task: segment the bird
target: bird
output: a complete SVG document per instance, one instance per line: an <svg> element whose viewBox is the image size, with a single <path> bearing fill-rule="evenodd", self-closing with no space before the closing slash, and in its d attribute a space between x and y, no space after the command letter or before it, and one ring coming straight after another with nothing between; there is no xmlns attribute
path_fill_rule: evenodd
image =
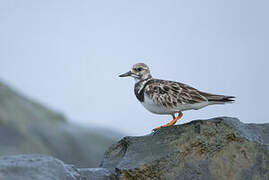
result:
<svg viewBox="0 0 269 180"><path fill-rule="evenodd" d="M155 114L171 115L174 118L170 122L166 124L153 129L153 131L157 131L161 128L171 126L175 124L183 115L182 111L193 110L198 110L205 107L209 105L222 104L230 103L234 102L234 96L229 96L213 94L201 91L186 84L179 82L174 81L157 79L153 78L147 65L143 63L137 63L132 66L131 70L123 74L119 75L119 77L130 77L134 78L135 82L134 89L134 93L136 97L143 106L149 111Z"/></svg>

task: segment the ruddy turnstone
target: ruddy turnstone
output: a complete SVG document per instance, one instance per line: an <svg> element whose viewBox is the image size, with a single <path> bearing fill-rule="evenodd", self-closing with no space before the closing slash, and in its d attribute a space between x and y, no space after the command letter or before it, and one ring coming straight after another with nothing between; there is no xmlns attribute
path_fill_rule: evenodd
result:
<svg viewBox="0 0 269 180"><path fill-rule="evenodd" d="M228 103L233 101L234 96L228 96L212 94L200 91L188 85L179 82L171 81L156 79L152 78L150 71L147 65L143 63L138 63L133 65L132 69L126 73L119 75L119 77L126 77L130 76L134 78L135 81L134 92L137 98L142 104L146 109L153 113L158 114L169 114L173 116L173 120L167 124L156 128L153 130L155 131L163 127L174 125L183 115L182 111L191 110L196 110L200 109L209 105L218 104L223 104ZM175 114L179 114L176 117Z"/></svg>

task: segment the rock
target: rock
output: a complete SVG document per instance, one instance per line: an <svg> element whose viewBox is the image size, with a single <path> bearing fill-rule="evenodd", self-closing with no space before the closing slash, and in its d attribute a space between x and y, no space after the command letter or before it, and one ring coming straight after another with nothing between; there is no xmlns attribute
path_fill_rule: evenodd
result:
<svg viewBox="0 0 269 180"><path fill-rule="evenodd" d="M106 149L116 141L121 135L117 133L98 128L82 127L73 123L68 122L63 115L39 104L19 94L4 84L0 82L0 156L6 155L29 154L44 154L53 156L62 160L66 163L73 164L79 167L98 167Z"/></svg>
<svg viewBox="0 0 269 180"><path fill-rule="evenodd" d="M186 124L163 128L156 132L146 136L136 137L125 137L117 143L110 147L106 153L100 168L79 168L65 164L61 161L54 158L42 155L23 155L0 157L0 179L3 180L104 180L150 180L154 179L171 180L269 180L269 150L268 146L269 130L269 124L243 124L239 120L234 118L223 117L209 120L203 120L193 121Z"/></svg>
<svg viewBox="0 0 269 180"><path fill-rule="evenodd" d="M116 175L113 171L110 170L105 168L86 168L82 169L79 169L78 171L80 174L80 178L84 180L116 180L118 179Z"/></svg>
<svg viewBox="0 0 269 180"><path fill-rule="evenodd" d="M43 155L16 155L14 156L6 156L0 157L0 179L3 180L117 180L116 176L106 169L100 168L92 168L78 169L71 165L66 165L61 161L52 157L47 156Z"/></svg>
<svg viewBox="0 0 269 180"><path fill-rule="evenodd" d="M197 120L186 124L163 128L156 132L146 136L138 137L126 137L121 140L110 148L105 154L104 160L101 165L102 168L113 169L119 179L148 179L205 180L220 180L224 179L235 180L250 180L254 179L269 180L269 124L242 124L239 120L234 118L223 117L209 120Z"/></svg>
<svg viewBox="0 0 269 180"><path fill-rule="evenodd" d="M76 180L80 175L76 169L71 166L65 164L61 161L54 158L42 155L18 155L16 156L6 156L0 158L0 179L3 180Z"/></svg>

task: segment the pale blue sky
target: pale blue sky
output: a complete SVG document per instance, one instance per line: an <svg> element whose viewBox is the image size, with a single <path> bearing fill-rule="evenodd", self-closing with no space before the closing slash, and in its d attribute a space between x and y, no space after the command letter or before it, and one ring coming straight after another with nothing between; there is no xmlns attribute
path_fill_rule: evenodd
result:
<svg viewBox="0 0 269 180"><path fill-rule="evenodd" d="M72 121L80 123L108 127L125 133L129 135L140 135L148 133L154 128L171 120L171 116L156 115L149 113L136 99L133 92L134 81L130 79L121 79L116 75L128 71L135 62L145 62L151 67L152 75L157 78L174 80L189 84L201 90L213 93L237 96L236 103L223 106L211 106L198 111L187 111L178 123L184 123L196 119L205 119L220 116L227 116L238 117L244 122L251 122L256 123L269 122L267 110L269 95L268 74L269 44L269 1L233 0L184 0L165 1L149 0L94 1L78 0L24 0L0 0L0 78L27 95L53 108L62 112Z"/></svg>

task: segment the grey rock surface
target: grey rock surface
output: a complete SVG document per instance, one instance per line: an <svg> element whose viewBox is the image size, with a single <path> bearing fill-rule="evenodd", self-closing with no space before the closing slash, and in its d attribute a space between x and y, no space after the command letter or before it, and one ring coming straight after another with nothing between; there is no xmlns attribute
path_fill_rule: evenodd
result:
<svg viewBox="0 0 269 180"><path fill-rule="evenodd" d="M105 151L109 146L117 141L120 135L118 133L103 129L84 127L68 122L63 115L29 99L10 88L6 85L0 82L0 156L6 155L27 154L32 154L34 153L50 155L60 159L66 163L73 164L79 167L98 167Z"/></svg>
<svg viewBox="0 0 269 180"><path fill-rule="evenodd" d="M84 168L82 169L78 169L78 171L80 174L80 178L84 180L117 180L118 178L116 174L112 169L112 171L108 169L104 168Z"/></svg>
<svg viewBox="0 0 269 180"><path fill-rule="evenodd" d="M17 155L15 156L8 156L0 157L0 179L3 180L76 180L80 176L76 169L71 166L65 164L61 161L51 157L42 155Z"/></svg>
<svg viewBox="0 0 269 180"><path fill-rule="evenodd" d="M0 157L0 179L5 180L99 180L160 180L261 180L269 180L269 161L268 138L269 124L243 124L237 119L224 117L207 120L197 120L186 124L163 128L156 132L146 136L134 137L125 137L117 143L110 147L106 153L100 168L79 168L65 164L61 161L54 158L42 155L23 155Z"/></svg>
<svg viewBox="0 0 269 180"><path fill-rule="evenodd" d="M269 154L268 145L269 135L269 124L246 124L242 123L236 118L221 117L208 120L197 120L186 124L163 128L158 131L147 136L137 137L126 137L121 140L110 148L106 153L103 161L101 165L102 168L115 168L115 172L119 179L143 179L194 180L245 180L249 179L269 180Z"/></svg>
<svg viewBox="0 0 269 180"><path fill-rule="evenodd" d="M4 156L0 157L0 179L3 180L117 180L116 176L108 170L103 168L85 168L79 169L71 165L66 165L61 161L52 157L44 155L39 155L36 154L32 155L24 155Z"/></svg>

